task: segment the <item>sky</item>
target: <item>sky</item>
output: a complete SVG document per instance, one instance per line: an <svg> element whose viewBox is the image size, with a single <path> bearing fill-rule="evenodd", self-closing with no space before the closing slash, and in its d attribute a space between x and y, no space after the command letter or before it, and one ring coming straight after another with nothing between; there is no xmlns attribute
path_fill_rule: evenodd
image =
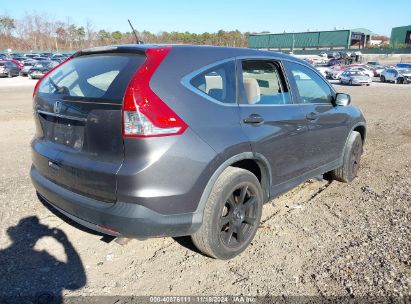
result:
<svg viewBox="0 0 411 304"><path fill-rule="evenodd" d="M103 29L111 31L130 31L127 19L130 19L136 30L146 30L156 33L163 31L186 31L198 33L207 32L215 32L221 29L254 32L268 31L273 33L292 32L341 29L366 28L377 34L390 35L392 27L407 25L411 25L411 0L398 0L394 1L380 0L345 0L341 1L295 0L288 1L266 0L153 0L142 1L138 0L70 0L66 1L50 0L35 1L31 0L0 0L0 15L7 14L14 18L21 18L27 13L36 13L48 16L52 19L67 20L67 16L76 25L85 25L88 19L96 30Z"/></svg>

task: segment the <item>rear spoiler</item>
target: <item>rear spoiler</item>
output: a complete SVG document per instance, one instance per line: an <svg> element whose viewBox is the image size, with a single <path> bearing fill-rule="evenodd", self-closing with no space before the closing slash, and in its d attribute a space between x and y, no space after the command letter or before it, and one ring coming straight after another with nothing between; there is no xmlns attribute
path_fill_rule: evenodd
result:
<svg viewBox="0 0 411 304"><path fill-rule="evenodd" d="M131 53L144 55L147 48L145 47L136 47L136 45L127 45L119 46L112 45L108 46L101 46L84 49L77 52L70 57L72 58L79 57L79 56L95 54L114 53Z"/></svg>

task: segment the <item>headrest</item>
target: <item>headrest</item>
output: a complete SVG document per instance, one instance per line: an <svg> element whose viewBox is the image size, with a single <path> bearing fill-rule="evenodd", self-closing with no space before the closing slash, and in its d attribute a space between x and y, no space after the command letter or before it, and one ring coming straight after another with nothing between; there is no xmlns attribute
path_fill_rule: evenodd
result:
<svg viewBox="0 0 411 304"><path fill-rule="evenodd" d="M244 86L247 100L248 104L254 104L259 102L260 100L260 88L256 79L252 78L244 78L243 81Z"/></svg>

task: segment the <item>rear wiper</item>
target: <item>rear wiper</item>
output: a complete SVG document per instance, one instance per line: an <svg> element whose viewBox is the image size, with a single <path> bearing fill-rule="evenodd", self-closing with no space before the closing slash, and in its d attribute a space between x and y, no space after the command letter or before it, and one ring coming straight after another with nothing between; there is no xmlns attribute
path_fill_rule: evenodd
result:
<svg viewBox="0 0 411 304"><path fill-rule="evenodd" d="M70 96L70 93L68 88L64 86L59 86L50 78L49 77L49 81L51 84L55 89L57 93L66 95Z"/></svg>

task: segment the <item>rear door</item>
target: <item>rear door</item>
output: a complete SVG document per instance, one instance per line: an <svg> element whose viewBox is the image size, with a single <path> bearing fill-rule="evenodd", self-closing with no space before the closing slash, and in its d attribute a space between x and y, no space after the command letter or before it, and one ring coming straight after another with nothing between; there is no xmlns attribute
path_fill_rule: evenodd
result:
<svg viewBox="0 0 411 304"><path fill-rule="evenodd" d="M103 201L112 202L116 201L116 175L124 159L122 131L122 101L125 90L133 74L146 58L142 55L130 54L103 53L86 55L75 57L53 71L48 76L42 80L34 97L34 107L36 126L36 134L32 143L33 151L33 164L40 173L57 184L77 193Z"/></svg>
<svg viewBox="0 0 411 304"><path fill-rule="evenodd" d="M265 59L250 59L238 61L239 71L239 106L242 129L250 140L253 151L262 155L270 162L272 174L272 186L277 186L283 182L301 175L307 171L308 164L304 158L305 143L307 132L304 113L300 109L298 105L293 103L292 95L283 72L281 61Z"/></svg>

